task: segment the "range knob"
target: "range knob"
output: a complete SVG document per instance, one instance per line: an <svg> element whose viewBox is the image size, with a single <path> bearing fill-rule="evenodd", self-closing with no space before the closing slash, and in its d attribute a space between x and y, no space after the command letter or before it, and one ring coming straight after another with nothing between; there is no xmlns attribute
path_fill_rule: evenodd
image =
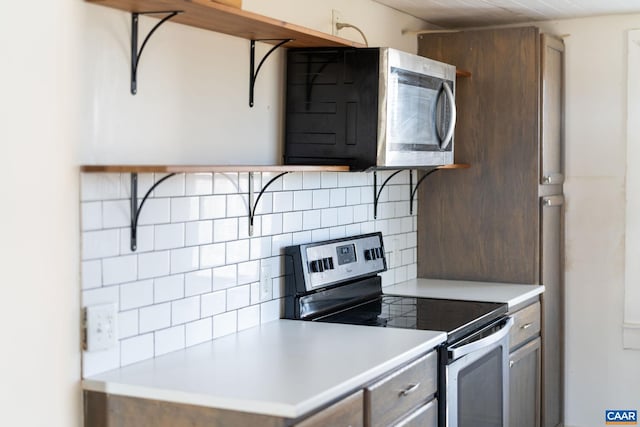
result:
<svg viewBox="0 0 640 427"><path fill-rule="evenodd" d="M375 247L375 250L377 258L382 258L383 256L383 252L381 247L377 247L376 249Z"/></svg>
<svg viewBox="0 0 640 427"><path fill-rule="evenodd" d="M311 272L322 272L324 271L324 267L323 260L315 260L310 262L310 268Z"/></svg>
<svg viewBox="0 0 640 427"><path fill-rule="evenodd" d="M383 258L383 253L382 248L378 247L376 248L367 249L364 251L365 259L370 261L378 259Z"/></svg>
<svg viewBox="0 0 640 427"><path fill-rule="evenodd" d="M378 257L374 248L371 249L367 249L364 251L365 257L365 259L370 261L373 260L374 260Z"/></svg>
<svg viewBox="0 0 640 427"><path fill-rule="evenodd" d="M330 257L322 259L323 266L325 270L330 270L334 269L334 266L332 257Z"/></svg>

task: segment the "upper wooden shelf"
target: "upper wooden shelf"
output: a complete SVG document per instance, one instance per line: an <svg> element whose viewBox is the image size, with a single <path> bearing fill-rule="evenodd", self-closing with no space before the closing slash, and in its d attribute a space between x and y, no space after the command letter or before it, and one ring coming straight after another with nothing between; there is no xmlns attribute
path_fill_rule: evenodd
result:
<svg viewBox="0 0 640 427"><path fill-rule="evenodd" d="M88 2L134 13L173 11L183 11L179 15L175 16L172 21L195 27L256 41L262 40L268 43L276 43L280 40L287 39L292 39L286 47L338 47L342 46L365 47L365 45L318 31L229 6L208 0L85 0Z"/></svg>
<svg viewBox="0 0 640 427"><path fill-rule="evenodd" d="M95 173L216 173L239 172L349 172L349 166L326 165L83 165L80 172ZM470 164L455 164L432 167L417 167L413 169L458 169L469 168Z"/></svg>
<svg viewBox="0 0 640 427"><path fill-rule="evenodd" d="M345 166L321 165L317 166L313 165L84 165L80 167L82 172L105 173L214 173L237 172L326 172L330 171L335 172L344 172L349 171L349 167Z"/></svg>
<svg viewBox="0 0 640 427"><path fill-rule="evenodd" d="M466 77L471 77L471 72L465 70L457 69L456 70L456 76L459 77L463 77L468 78Z"/></svg>

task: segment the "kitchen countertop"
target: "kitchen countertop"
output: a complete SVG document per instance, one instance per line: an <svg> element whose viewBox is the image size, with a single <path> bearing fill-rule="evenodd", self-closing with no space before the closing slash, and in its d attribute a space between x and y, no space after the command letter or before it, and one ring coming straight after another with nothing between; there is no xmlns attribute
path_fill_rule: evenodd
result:
<svg viewBox="0 0 640 427"><path fill-rule="evenodd" d="M383 293L389 295L410 296L440 299L451 299L472 301L506 303L510 309L519 304L537 296L545 291L543 285L528 285L488 282L459 281L453 280L425 279L417 278L383 288Z"/></svg>
<svg viewBox="0 0 640 427"><path fill-rule="evenodd" d="M446 339L446 333L434 331L422 331L299 321L281 319L205 343L91 377L83 380L83 389L112 394L263 414L288 418L296 418L364 385L377 377L434 348Z"/></svg>

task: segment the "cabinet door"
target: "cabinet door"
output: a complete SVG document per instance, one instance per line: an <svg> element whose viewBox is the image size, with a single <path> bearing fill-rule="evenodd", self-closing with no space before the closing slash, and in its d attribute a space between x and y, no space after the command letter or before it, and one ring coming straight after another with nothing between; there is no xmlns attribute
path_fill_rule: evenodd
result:
<svg viewBox="0 0 640 427"><path fill-rule="evenodd" d="M536 27L515 28L422 35L419 41L419 54L453 64L472 73L472 77L458 79L456 89L458 112L454 150L456 163L470 163L470 169L434 173L419 187L418 208L418 277L520 283L538 283L539 248L538 173L539 156L540 36Z"/></svg>
<svg viewBox="0 0 640 427"><path fill-rule="evenodd" d="M296 424L295 427L322 427L326 426L345 427L362 427L364 422L363 401L363 391L361 390L345 398L331 406Z"/></svg>
<svg viewBox="0 0 640 427"><path fill-rule="evenodd" d="M540 401L541 340L538 338L514 352L510 354L510 370L509 374L510 388L510 405L509 412L510 426L517 427L540 427Z"/></svg>
<svg viewBox="0 0 640 427"><path fill-rule="evenodd" d="M437 400L435 399L417 409L409 415L393 426L395 427L437 427Z"/></svg>
<svg viewBox="0 0 640 427"><path fill-rule="evenodd" d="M564 299L562 270L563 272L562 256L564 201L563 195L541 197L541 284L545 286L545 292L541 295L542 305L542 326L543 372L542 381L543 387L542 396L543 400L542 407L543 427L555 427L562 421L562 402L563 394L562 387L563 369L562 365L563 355L563 303Z"/></svg>
<svg viewBox="0 0 640 427"><path fill-rule="evenodd" d="M395 371L371 385L365 388L365 410L367 425L371 427L379 427L388 426L405 415L418 405L431 399L437 389L437 353L434 351Z"/></svg>
<svg viewBox="0 0 640 427"><path fill-rule="evenodd" d="M562 41L547 35L542 35L541 43L542 47L541 67L542 75L541 95L542 103L540 184L547 185L555 185L562 184L564 180L563 153L562 147L563 135L563 76L564 72L563 59L564 45Z"/></svg>

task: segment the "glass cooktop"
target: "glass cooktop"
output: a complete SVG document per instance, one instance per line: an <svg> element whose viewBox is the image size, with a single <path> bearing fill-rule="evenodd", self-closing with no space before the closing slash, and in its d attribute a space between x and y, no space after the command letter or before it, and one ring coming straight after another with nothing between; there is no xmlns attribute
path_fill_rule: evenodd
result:
<svg viewBox="0 0 640 427"><path fill-rule="evenodd" d="M444 331L448 333L448 343L454 342L505 314L507 310L507 304L495 303L466 301L382 295L374 299L316 319L315 321L397 328Z"/></svg>

